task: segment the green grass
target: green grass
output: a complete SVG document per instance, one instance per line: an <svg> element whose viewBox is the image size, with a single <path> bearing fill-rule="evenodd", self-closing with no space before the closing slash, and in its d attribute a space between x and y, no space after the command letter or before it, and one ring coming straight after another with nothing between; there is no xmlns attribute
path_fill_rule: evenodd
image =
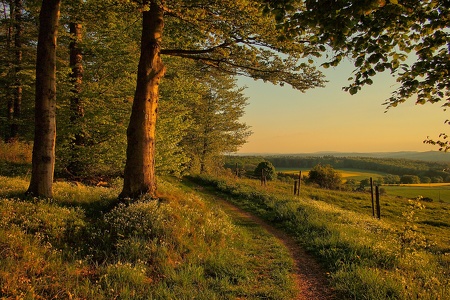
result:
<svg viewBox="0 0 450 300"><path fill-rule="evenodd" d="M344 179L348 179L350 178L354 179L359 180L372 177L374 178L381 177L386 175L386 173L365 170L347 168L343 169L334 169L341 174ZM298 174L301 169L302 172L302 176L304 175L306 176L311 168L277 168L276 171L291 174Z"/></svg>
<svg viewBox="0 0 450 300"><path fill-rule="evenodd" d="M397 186L391 185L393 186L383 186L389 196L390 195L399 196L407 198L415 198L419 196L431 198L435 202L444 202L450 205L450 186L432 186L428 187L424 186Z"/></svg>
<svg viewBox="0 0 450 300"><path fill-rule="evenodd" d="M425 209L422 203L394 197L382 199L382 220L377 220L371 216L370 198L367 194L326 191L305 187L300 198L291 196L291 187L280 183L270 182L268 187L261 187L256 181L201 177L196 180L213 186L227 195L231 201L281 227L292 235L329 270L331 281L340 299L450 299L450 227L447 226L450 219L449 212L443 203L425 203Z"/></svg>
<svg viewBox="0 0 450 300"><path fill-rule="evenodd" d="M260 228L232 219L217 206L212 199L202 198L191 190L181 190L175 183L159 180L160 201L143 199L130 205L114 205L121 186L120 180L113 181L110 188L93 187L63 182L55 183L53 200L42 200L22 197L29 181L19 177L0 177L0 277L0 298L41 299L208 299L291 299L293 289L289 274L292 267L292 261L284 248Z"/></svg>

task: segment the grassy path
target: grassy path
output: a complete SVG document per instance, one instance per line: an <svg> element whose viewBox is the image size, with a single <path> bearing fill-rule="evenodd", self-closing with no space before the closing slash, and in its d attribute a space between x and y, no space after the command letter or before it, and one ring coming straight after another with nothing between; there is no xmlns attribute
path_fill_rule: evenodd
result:
<svg viewBox="0 0 450 300"><path fill-rule="evenodd" d="M201 187L195 188L203 197L215 202L233 219L235 225L245 229L253 241L258 245L259 250L254 262L256 270L263 276L272 276L266 272L274 268L270 265L272 260L283 252L287 252L291 260L292 267L289 276L291 278L293 286L293 299L300 300L311 300L334 299L333 294L329 286L325 273L315 260L300 247L297 244L294 239L284 232L272 226L261 219L241 209L235 205L225 200L221 197L210 192Z"/></svg>

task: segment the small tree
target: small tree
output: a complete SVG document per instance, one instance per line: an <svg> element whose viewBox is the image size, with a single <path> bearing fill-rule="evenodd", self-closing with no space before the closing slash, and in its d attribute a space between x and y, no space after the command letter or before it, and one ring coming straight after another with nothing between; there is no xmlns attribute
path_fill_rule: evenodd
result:
<svg viewBox="0 0 450 300"><path fill-rule="evenodd" d="M277 176L275 168L272 164L272 163L268 161L263 161L265 162L260 162L257 167L256 167L254 172L255 176L260 177L264 169L264 175L265 175L267 180L272 180L276 179Z"/></svg>
<svg viewBox="0 0 450 300"><path fill-rule="evenodd" d="M362 189L364 189L366 187L370 186L370 180L371 179L367 178L365 179L364 179L360 181L360 186L358 186Z"/></svg>
<svg viewBox="0 0 450 300"><path fill-rule="evenodd" d="M389 184L396 184L400 183L400 176L396 175L389 174L383 177L384 183Z"/></svg>
<svg viewBox="0 0 450 300"><path fill-rule="evenodd" d="M414 175L403 175L401 178L400 183L405 184L415 184L420 183L420 178L418 176Z"/></svg>
<svg viewBox="0 0 450 300"><path fill-rule="evenodd" d="M319 164L314 167L309 173L308 177L308 181L314 183L318 184L320 187L330 189L337 189L341 186L342 180L341 175L336 171L329 165L323 166Z"/></svg>

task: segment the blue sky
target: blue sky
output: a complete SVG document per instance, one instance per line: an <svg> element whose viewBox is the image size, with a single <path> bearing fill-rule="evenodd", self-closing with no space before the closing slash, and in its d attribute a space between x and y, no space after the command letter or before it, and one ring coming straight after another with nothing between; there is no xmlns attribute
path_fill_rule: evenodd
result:
<svg viewBox="0 0 450 300"><path fill-rule="evenodd" d="M373 85L364 87L355 96L341 90L346 85L353 69L349 62L345 62L336 68L322 69L328 81L325 88L316 88L303 93L286 86L282 87L246 78L240 78L237 84L248 87L244 93L249 99L243 122L250 126L253 133L246 144L240 149L238 153L308 153L320 151L359 152L421 151L438 150L436 146L423 144L423 140L429 136L436 139L441 132L450 132L450 127L443 122L449 118L448 112L443 111L440 103L434 104L416 105L412 99L386 112L386 107L382 105L398 85L388 72L375 76Z"/></svg>

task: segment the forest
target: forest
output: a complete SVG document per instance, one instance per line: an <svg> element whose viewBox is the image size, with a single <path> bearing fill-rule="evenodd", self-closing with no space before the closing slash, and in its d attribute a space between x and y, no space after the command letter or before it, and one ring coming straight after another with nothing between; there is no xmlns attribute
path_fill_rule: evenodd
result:
<svg viewBox="0 0 450 300"><path fill-rule="evenodd" d="M446 2L432 1L424 6L417 2L379 1L335 3L335 7L324 8L319 1L224 1L206 5L201 1L71 1L49 0L43 1L5 0L1 2L2 54L1 76L2 94L1 133L4 142L9 143L19 140L32 144L33 152L30 184L27 193L51 198L54 176L70 177L122 175L125 181L119 198L135 198L143 194L155 195L156 189L156 172L175 174L215 172L220 166L221 154L238 150L251 132L249 126L238 121L248 100L242 95L243 88L236 85L236 76L245 76L279 85L288 85L302 92L326 84L316 59L325 58L324 68L335 66L346 56L354 61L355 75L345 89L351 94L372 83L372 77L378 72L389 71L398 78L400 86L386 102L387 107L394 107L415 95L418 104L448 101L448 8ZM438 138L425 141L445 149L447 142L444 132ZM407 54L413 50L417 59L409 63Z"/></svg>
<svg viewBox="0 0 450 300"><path fill-rule="evenodd" d="M385 104L388 109L407 101L449 107L450 36L448 31L450 8L447 0L339 0L232 0L214 1L190 0L0 0L0 234L0 299L345 299L450 299L449 201L444 190L424 204L425 194L403 197L389 192L382 197L382 216L373 217L368 192L325 189L315 185L302 185L300 194L293 195L291 182L273 181L264 186L257 180L235 176L233 167L254 168L261 162L261 157L235 161L224 155L236 152L251 133L250 125L239 121L248 102L237 79L243 76L303 92L326 85L321 69L337 66L342 60L350 60L356 69L344 90L352 94L373 83L376 73L387 71L399 82ZM297 168L323 163L337 167L373 169L394 174L409 173L443 177L448 174L444 165L410 161L325 157L319 158L265 157L278 167ZM424 141L444 151L450 149L446 133Z"/></svg>

